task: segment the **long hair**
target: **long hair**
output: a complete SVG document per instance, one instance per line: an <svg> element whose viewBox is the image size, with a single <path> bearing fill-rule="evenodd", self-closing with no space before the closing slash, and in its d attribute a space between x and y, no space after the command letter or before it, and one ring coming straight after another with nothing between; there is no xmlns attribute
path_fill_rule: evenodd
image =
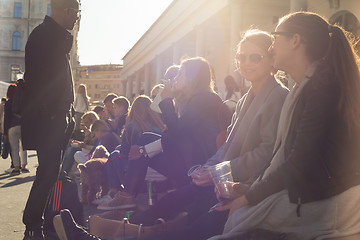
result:
<svg viewBox="0 0 360 240"><path fill-rule="evenodd" d="M209 62L205 58L199 57L192 58L186 59L181 62L181 68L185 69L186 83L185 88L182 92L177 98L180 102L182 106L185 106L188 101L189 101L191 97L195 95L201 91L205 91L214 92L214 88L213 75Z"/></svg>
<svg viewBox="0 0 360 240"><path fill-rule="evenodd" d="M334 25L330 25L328 21L316 13L306 12L297 12L285 16L280 20L279 25L283 26L286 31L293 33L298 33L301 37L306 49L306 53L310 60L314 61L319 60L325 61L330 68L334 72L336 84L340 87L340 99L338 105L338 109L345 121L348 128L349 133L359 129L360 110L359 106L360 100L360 85L359 62L359 58L356 53L354 42L350 39L345 31L341 27Z"/></svg>
<svg viewBox="0 0 360 240"><path fill-rule="evenodd" d="M17 88L16 84L13 84L9 85L9 86L7 90L7 98L8 100L12 100L15 94L16 86Z"/></svg>
<svg viewBox="0 0 360 240"><path fill-rule="evenodd" d="M159 128L162 132L165 128L165 126L162 121L159 115L150 108L151 101L149 97L144 95L139 95L141 96L136 97L132 104L128 115L126 119L126 123L124 128L126 129L129 124L135 124L139 129L141 134L142 133L148 131L150 131L155 127ZM126 136L127 138L131 136Z"/></svg>
<svg viewBox="0 0 360 240"><path fill-rule="evenodd" d="M81 95L84 100L88 109L89 106L89 101L90 97L88 97L86 85L85 84L81 84L78 86L77 93L79 93Z"/></svg>

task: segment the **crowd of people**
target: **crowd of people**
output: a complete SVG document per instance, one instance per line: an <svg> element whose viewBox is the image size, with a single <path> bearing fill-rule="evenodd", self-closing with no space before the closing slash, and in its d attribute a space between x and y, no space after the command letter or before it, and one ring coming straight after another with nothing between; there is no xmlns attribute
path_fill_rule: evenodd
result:
<svg viewBox="0 0 360 240"><path fill-rule="evenodd" d="M261 235L268 239L328 239L360 233L360 176L359 172L360 142L360 83L359 60L353 45L342 28L331 24L318 14L307 12L291 13L281 18L274 32L247 30L238 45L235 58L238 71L252 86L239 100L235 81L230 75L225 79L226 93L222 98L215 92L211 64L203 57L186 58L178 65L170 65L164 76L164 83L154 86L150 96L138 95L131 104L127 97L109 93L103 101L103 106L90 106L85 85L81 84L75 95L66 57L69 50L68 34L77 18L79 6L76 0L56 0L53 19L47 16L44 21L31 35L27 44L24 100L32 98L22 110L21 118L9 127L18 144L21 131L24 149L37 149L39 165L23 218L26 228L24 240L42 240L42 216L50 190L60 169L66 172L75 171L77 163L84 167L89 160L105 162L107 188L100 194L82 195L82 203L96 205L99 210L133 209L136 205L136 198L145 182L149 169L167 179L171 190L145 211L137 211L126 220L141 226L152 226L158 218L170 221L186 211L188 220L183 227L152 235L147 239L255 239ZM53 222L61 240L101 239L77 224L68 210L62 210ZM50 29L64 42L53 40L62 47L56 54L58 67L41 73L34 54L40 41L43 52L39 61L46 65L45 59L53 60L54 55L48 56L46 51L48 44L39 39L41 31ZM230 200L224 200L220 188L214 184L209 168L224 162L230 163L233 182L225 183L231 190ZM285 72L295 83L289 90L274 76L278 70ZM15 172L20 171L19 146L15 145L12 152ZM64 89L62 94L44 93L33 95L40 89ZM57 83L44 82L52 76L57 76ZM235 101L237 106L232 110L226 102ZM25 169L26 157L21 163L21 169ZM75 116L75 125L71 120Z"/></svg>

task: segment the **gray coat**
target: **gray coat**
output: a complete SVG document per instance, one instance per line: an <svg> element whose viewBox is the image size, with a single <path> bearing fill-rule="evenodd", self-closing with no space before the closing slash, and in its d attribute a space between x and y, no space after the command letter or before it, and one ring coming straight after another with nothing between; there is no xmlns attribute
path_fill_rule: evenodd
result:
<svg viewBox="0 0 360 240"><path fill-rule="evenodd" d="M276 136L279 119L282 106L288 92L288 90L280 85L273 77L269 77L255 97L251 89L238 101L235 112L233 116L231 124L228 129L228 136L226 141L213 157L208 160L207 164L212 165L222 161L231 161L232 174L235 181L246 182L251 182L255 180L271 159Z"/></svg>

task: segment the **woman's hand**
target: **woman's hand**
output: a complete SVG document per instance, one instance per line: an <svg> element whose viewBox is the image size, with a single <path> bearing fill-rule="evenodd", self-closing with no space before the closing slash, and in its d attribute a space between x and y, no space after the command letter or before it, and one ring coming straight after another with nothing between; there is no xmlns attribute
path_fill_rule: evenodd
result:
<svg viewBox="0 0 360 240"><path fill-rule="evenodd" d="M245 196L240 196L242 197L237 198L234 200L226 204L220 206L216 208L217 211L221 211L230 210L229 215L229 217L237 210L247 205L248 205L249 202L247 200Z"/></svg>
<svg viewBox="0 0 360 240"><path fill-rule="evenodd" d="M136 160L140 158L141 156L142 158L142 154L140 152L140 147L137 145L133 145L130 147L130 151L128 157L129 160Z"/></svg>
<svg viewBox="0 0 360 240"><path fill-rule="evenodd" d="M222 199L221 192L226 193L228 198L230 197L232 199L238 198L242 196L246 191L249 187L249 185L238 182L223 182L225 183L220 183L216 185L214 191L219 202L223 200Z"/></svg>
<svg viewBox="0 0 360 240"><path fill-rule="evenodd" d="M192 176L192 181L195 185L203 187L209 186L213 185L213 182L208 170L207 171L208 166L205 165L200 168L192 173L191 178Z"/></svg>

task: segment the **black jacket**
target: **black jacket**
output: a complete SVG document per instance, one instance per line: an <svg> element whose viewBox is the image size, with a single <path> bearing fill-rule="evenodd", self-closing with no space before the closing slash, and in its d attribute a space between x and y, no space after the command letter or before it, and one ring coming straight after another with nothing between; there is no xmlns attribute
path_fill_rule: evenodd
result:
<svg viewBox="0 0 360 240"><path fill-rule="evenodd" d="M32 31L27 42L25 50L25 75L24 77L25 83L22 114L22 136L23 144L25 149L36 149L37 145L37 141L36 136L40 136L47 129L50 118L56 115L62 115L69 111L70 107L74 100L73 85L69 60L69 53L71 49L73 41L72 35L66 30L59 25L50 17L46 16L43 22Z"/></svg>
<svg viewBox="0 0 360 240"><path fill-rule="evenodd" d="M217 94L207 91L200 91L190 99L188 103L184 107L182 115L179 118L174 107L172 99L168 98L161 101L159 105L162 112L162 116L167 127L167 128L162 135L162 144L164 151L168 151L181 157L184 161L187 169L197 164L203 164L217 151L216 138L220 131L219 121L219 110L222 105L222 100Z"/></svg>
<svg viewBox="0 0 360 240"><path fill-rule="evenodd" d="M290 202L299 204L321 200L338 194L348 189L353 186L360 184L360 166L359 155L351 148L349 143L354 140L349 139L346 129L346 125L342 116L338 109L340 97L340 91L338 86L333 79L333 75L329 72L325 74L316 73L303 88L293 114L291 126L285 144L285 162L278 167L274 172L250 188L245 195L250 204L256 204L271 195L284 189L288 189L289 197Z"/></svg>

